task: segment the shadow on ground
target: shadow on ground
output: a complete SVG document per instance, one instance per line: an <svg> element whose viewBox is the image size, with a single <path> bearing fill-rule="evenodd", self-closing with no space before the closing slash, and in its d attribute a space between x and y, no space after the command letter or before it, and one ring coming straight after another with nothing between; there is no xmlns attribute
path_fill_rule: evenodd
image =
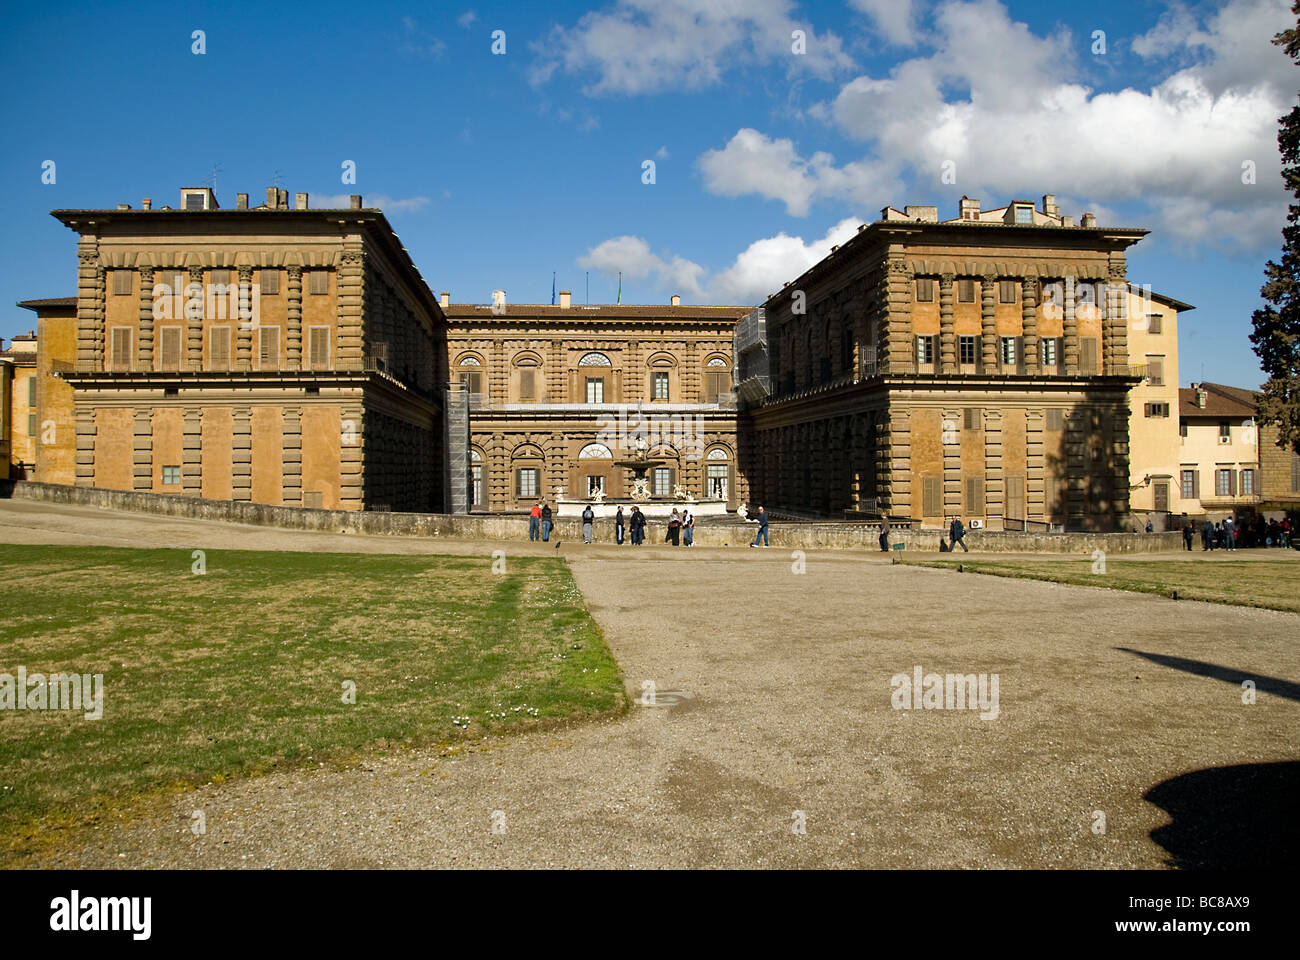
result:
<svg viewBox="0 0 1300 960"><path fill-rule="evenodd" d="M1257 690L1296 701L1300 701L1300 684L1274 677L1261 675L1202 661L1160 654L1150 653L1122 647L1115 649L1136 655L1155 663L1194 674L1220 680L1240 686L1243 681L1252 680Z"/></svg>
<svg viewBox="0 0 1300 960"><path fill-rule="evenodd" d="M1264 763L1198 770L1166 780L1147 791L1143 798L1169 813L1173 822L1151 831L1151 838L1169 853L1168 865L1182 869L1261 868L1292 868L1300 851L1300 821L1296 817L1296 799L1300 792L1300 762Z"/></svg>

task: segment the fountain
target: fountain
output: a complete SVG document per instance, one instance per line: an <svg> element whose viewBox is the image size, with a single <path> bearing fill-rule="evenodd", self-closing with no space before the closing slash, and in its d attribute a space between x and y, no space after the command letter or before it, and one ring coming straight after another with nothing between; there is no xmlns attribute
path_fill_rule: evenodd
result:
<svg viewBox="0 0 1300 960"><path fill-rule="evenodd" d="M697 516L726 515L726 501L718 499L698 500L680 484L676 485L671 497L654 500L647 473L656 467L664 465L667 461L648 457L646 440L638 436L635 454L632 458L612 461L613 466L633 472L632 489L628 498L607 498L601 490L585 499L565 498L563 489L557 490L558 517L577 517L590 505L597 518L613 518L619 506L636 505L646 517L663 518L669 516L674 508L688 507Z"/></svg>

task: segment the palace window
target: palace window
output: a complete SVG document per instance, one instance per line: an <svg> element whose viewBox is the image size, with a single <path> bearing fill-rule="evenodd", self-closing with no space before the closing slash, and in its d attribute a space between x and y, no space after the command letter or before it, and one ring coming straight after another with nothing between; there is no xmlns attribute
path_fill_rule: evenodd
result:
<svg viewBox="0 0 1300 960"><path fill-rule="evenodd" d="M1151 334L1160 334L1162 331L1162 314L1147 314L1147 332Z"/></svg>
<svg viewBox="0 0 1300 960"><path fill-rule="evenodd" d="M1148 379L1151 386L1163 386L1163 368L1164 356L1147 355L1146 359L1148 371Z"/></svg>
<svg viewBox="0 0 1300 960"><path fill-rule="evenodd" d="M328 294L329 288L329 272L326 270L313 270L309 272L309 290L311 295L323 295Z"/></svg>
<svg viewBox="0 0 1300 960"><path fill-rule="evenodd" d="M672 469L667 467L660 467L653 470L653 495L658 496L670 496L672 492Z"/></svg>
<svg viewBox="0 0 1300 960"><path fill-rule="evenodd" d="M1181 469L1180 482L1181 495L1184 500L1199 499L1199 493L1198 472L1194 469Z"/></svg>
<svg viewBox="0 0 1300 960"><path fill-rule="evenodd" d="M230 354L231 328L227 326L210 328L210 368L214 370L228 370L230 366Z"/></svg>
<svg viewBox="0 0 1300 960"><path fill-rule="evenodd" d="M1166 402L1147 402L1145 405L1145 416L1148 418L1167 418L1170 414L1170 405Z"/></svg>
<svg viewBox="0 0 1300 960"><path fill-rule="evenodd" d="M958 301L965 303L973 303L975 299L974 282L973 278L962 278L957 280L957 285Z"/></svg>
<svg viewBox="0 0 1300 960"><path fill-rule="evenodd" d="M959 362L962 364L976 364L976 337L963 335L958 338L959 354Z"/></svg>
<svg viewBox="0 0 1300 960"><path fill-rule="evenodd" d="M272 369L278 366L280 357L279 350L279 326L259 326L259 364L262 369Z"/></svg>
<svg viewBox="0 0 1300 960"><path fill-rule="evenodd" d="M1000 337L1000 357L1002 366L1015 366L1017 362L1016 337Z"/></svg>
<svg viewBox="0 0 1300 960"><path fill-rule="evenodd" d="M134 271L122 269L112 270L113 280L113 295L129 295L132 291L132 276Z"/></svg>
<svg viewBox="0 0 1300 960"><path fill-rule="evenodd" d="M917 302L934 302L934 282L933 278L919 277L916 280L916 298Z"/></svg>
<svg viewBox="0 0 1300 960"><path fill-rule="evenodd" d="M132 331L129 327L112 328L111 335L111 366L113 370L125 371L131 369L132 337Z"/></svg>
<svg viewBox="0 0 1300 960"><path fill-rule="evenodd" d="M161 472L162 476L161 481L164 485L176 485L181 483L180 469L180 465L167 465L161 467Z"/></svg>
<svg viewBox="0 0 1300 960"><path fill-rule="evenodd" d="M279 283L280 273L278 270L269 268L260 270L260 291L262 295L278 295L280 286Z"/></svg>
<svg viewBox="0 0 1300 960"><path fill-rule="evenodd" d="M158 328L159 342L159 369L166 371L179 369L181 352L181 328L177 326L167 326Z"/></svg>
<svg viewBox="0 0 1300 960"><path fill-rule="evenodd" d="M330 364L330 328L326 326L313 326L308 329L309 363L310 369L327 369Z"/></svg>
<svg viewBox="0 0 1300 960"><path fill-rule="evenodd" d="M1246 468L1241 471L1241 494L1244 496L1250 496L1254 495L1258 492L1256 478L1256 471L1252 468Z"/></svg>
<svg viewBox="0 0 1300 960"><path fill-rule="evenodd" d="M1014 218L1016 224L1033 224L1033 213L1032 208L1027 205L1015 205Z"/></svg>
<svg viewBox="0 0 1300 960"><path fill-rule="evenodd" d="M534 499L538 493L540 469L536 468L522 468L517 471L516 478L516 496L524 499Z"/></svg>
<svg viewBox="0 0 1300 960"><path fill-rule="evenodd" d="M1233 469L1220 468L1215 470L1216 484L1216 496L1225 497L1235 496L1234 483L1235 477Z"/></svg>
<svg viewBox="0 0 1300 960"><path fill-rule="evenodd" d="M586 378L586 403L604 403L603 391L604 383L603 378L589 378Z"/></svg>
<svg viewBox="0 0 1300 960"><path fill-rule="evenodd" d="M1056 366L1058 362L1058 339L1053 337L1046 337L1039 340L1040 354L1040 363L1044 366Z"/></svg>
<svg viewBox="0 0 1300 960"><path fill-rule="evenodd" d="M665 371L657 371L653 373L653 399L665 401L669 399L669 374Z"/></svg>
<svg viewBox="0 0 1300 960"><path fill-rule="evenodd" d="M937 338L931 335L920 335L916 337L917 364L934 364L935 342Z"/></svg>
<svg viewBox="0 0 1300 960"><path fill-rule="evenodd" d="M999 301L1002 303L1016 303L1016 292L1017 283L1013 280L999 280Z"/></svg>

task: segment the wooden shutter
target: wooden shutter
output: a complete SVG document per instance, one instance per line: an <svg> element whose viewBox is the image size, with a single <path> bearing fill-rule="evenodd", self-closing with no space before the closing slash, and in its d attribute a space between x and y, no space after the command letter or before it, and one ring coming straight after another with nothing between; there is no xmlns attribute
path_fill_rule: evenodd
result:
<svg viewBox="0 0 1300 960"><path fill-rule="evenodd" d="M942 495L942 486L941 477L935 476L924 476L923 481L923 492L922 515L926 517L943 515Z"/></svg>
<svg viewBox="0 0 1300 960"><path fill-rule="evenodd" d="M518 468L515 472L515 494L516 498L522 498L523 478L523 470Z"/></svg>
<svg viewBox="0 0 1300 960"><path fill-rule="evenodd" d="M1154 510L1162 512L1167 512L1169 508L1169 490L1168 483L1162 481L1158 481L1153 484L1154 501Z"/></svg>
<svg viewBox="0 0 1300 960"><path fill-rule="evenodd" d="M1096 337L1082 337L1080 341L1080 374L1085 375L1096 375L1098 364L1098 343Z"/></svg>
<svg viewBox="0 0 1300 960"><path fill-rule="evenodd" d="M532 369L520 369L520 394L522 399L533 399L535 392L535 371Z"/></svg>
<svg viewBox="0 0 1300 960"><path fill-rule="evenodd" d="M226 269L217 269L209 271L209 283L215 285L228 285L230 282L230 271Z"/></svg>
<svg viewBox="0 0 1300 960"><path fill-rule="evenodd" d="M1013 280L1001 280L999 283L999 299L1001 303L1014 303L1016 300L1016 282Z"/></svg>
<svg viewBox="0 0 1300 960"><path fill-rule="evenodd" d="M328 271L324 270L313 270L309 272L309 279L310 293L313 295L323 295L328 293L329 275Z"/></svg>
<svg viewBox="0 0 1300 960"><path fill-rule="evenodd" d="M179 370L181 346L181 328L168 326L159 329L159 350L161 370Z"/></svg>
<svg viewBox="0 0 1300 960"><path fill-rule="evenodd" d="M269 268L260 270L261 295L278 295L279 291L280 270Z"/></svg>
<svg viewBox="0 0 1300 960"><path fill-rule="evenodd" d="M1193 471L1193 499L1199 499L1201 495L1200 490L1200 486L1199 469Z"/></svg>
<svg viewBox="0 0 1300 960"><path fill-rule="evenodd" d="M323 496L321 491L303 491L303 507L314 509L321 509L323 505Z"/></svg>
<svg viewBox="0 0 1300 960"><path fill-rule="evenodd" d="M1024 336L1017 336L1015 339L1016 361L1016 371L1019 375L1025 373L1026 365L1026 360L1024 354Z"/></svg>
<svg viewBox="0 0 1300 960"><path fill-rule="evenodd" d="M968 431L980 431L982 428L982 408L968 407L964 409L964 428Z"/></svg>
<svg viewBox="0 0 1300 960"><path fill-rule="evenodd" d="M1148 377L1151 385L1163 385L1163 357L1147 357L1148 369Z"/></svg>
<svg viewBox="0 0 1300 960"><path fill-rule="evenodd" d="M720 402L729 390L729 374L721 372L708 373L708 396L705 402Z"/></svg>
<svg viewBox="0 0 1300 960"><path fill-rule="evenodd" d="M1151 334L1160 334L1162 331L1162 316L1159 314L1151 314L1147 316L1148 326L1147 332Z"/></svg>
<svg viewBox="0 0 1300 960"><path fill-rule="evenodd" d="M1233 497L1237 496L1238 484L1237 471L1233 469L1227 470L1228 478L1228 495Z"/></svg>
<svg viewBox="0 0 1300 960"><path fill-rule="evenodd" d="M970 278L962 278L957 281L958 293L958 302L973 303L975 298L974 291L974 280Z"/></svg>
<svg viewBox="0 0 1300 960"><path fill-rule="evenodd" d="M1055 431L1064 430L1064 411L1059 408L1050 408L1047 410L1046 423L1046 429Z"/></svg>
<svg viewBox="0 0 1300 960"><path fill-rule="evenodd" d="M113 295L129 295L132 291L132 275L134 271L122 269L112 270L113 276Z"/></svg>
<svg viewBox="0 0 1300 960"><path fill-rule="evenodd" d="M1011 475L1006 477L1006 495L1005 516L1010 519L1025 520L1025 510L1024 477L1020 475Z"/></svg>
<svg viewBox="0 0 1300 960"><path fill-rule="evenodd" d="M985 514L984 476L967 476L966 481L966 495L965 510L968 516L974 516L979 517Z"/></svg>
<svg viewBox="0 0 1300 960"><path fill-rule="evenodd" d="M328 327L320 326L311 326L309 330L309 362L312 369L327 369L330 364L329 335L330 331Z"/></svg>
<svg viewBox="0 0 1300 960"><path fill-rule="evenodd" d="M111 364L114 370L129 370L131 366L131 330L127 328L113 328L111 336Z"/></svg>
<svg viewBox="0 0 1300 960"><path fill-rule="evenodd" d="M229 369L230 359L230 327L213 327L210 332L210 365L212 369L217 370Z"/></svg>
<svg viewBox="0 0 1300 960"><path fill-rule="evenodd" d="M933 302L934 298L934 283L933 278L920 277L916 279L917 302Z"/></svg>
<svg viewBox="0 0 1300 960"><path fill-rule="evenodd" d="M264 368L275 368L279 363L279 327L264 327L259 327L260 335L259 364Z"/></svg>

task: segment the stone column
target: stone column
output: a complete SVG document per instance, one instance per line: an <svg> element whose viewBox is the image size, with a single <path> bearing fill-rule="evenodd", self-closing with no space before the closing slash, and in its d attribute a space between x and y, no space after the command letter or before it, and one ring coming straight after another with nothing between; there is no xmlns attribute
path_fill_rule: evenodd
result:
<svg viewBox="0 0 1300 960"><path fill-rule="evenodd" d="M916 368L910 319L910 307L912 299L913 270L900 258L887 260L886 286L885 326L880 339L878 353L878 369L882 374L915 372Z"/></svg>
<svg viewBox="0 0 1300 960"><path fill-rule="evenodd" d="M152 411L148 408L137 408L134 412L132 448L133 452L133 489L137 491L148 491L152 490L153 470L152 445Z"/></svg>
<svg viewBox="0 0 1300 960"><path fill-rule="evenodd" d="M302 267L298 265L287 266L287 317L286 340L286 367L290 370L297 370L302 368Z"/></svg>
<svg viewBox="0 0 1300 960"><path fill-rule="evenodd" d="M1005 507L1005 497L1003 451L1003 415L1000 409L987 406L984 410L985 471L986 521L990 529L997 530L1004 529Z"/></svg>
<svg viewBox="0 0 1300 960"><path fill-rule="evenodd" d="M197 370L202 368L203 319L205 307L196 311L190 308L188 294L185 301L187 349L186 356L189 369ZM198 284L199 290L198 297L206 306L206 296L203 287L204 269L201 265L189 267L190 285Z"/></svg>
<svg viewBox="0 0 1300 960"><path fill-rule="evenodd" d="M1040 409L1028 409L1026 413L1026 519L1046 519L1044 410Z"/></svg>
<svg viewBox="0 0 1300 960"><path fill-rule="evenodd" d="M942 410L941 417L941 435L943 455L943 508L945 518L962 513L962 481L961 438L964 427L963 411L957 407Z"/></svg>
<svg viewBox="0 0 1300 960"><path fill-rule="evenodd" d="M251 500L251 411L248 406L234 408L232 430L232 500L247 502Z"/></svg>
<svg viewBox="0 0 1300 960"><path fill-rule="evenodd" d="M363 410L360 405L346 405L341 412L340 465L340 497L342 509L359 510L364 509L364 455Z"/></svg>
<svg viewBox="0 0 1300 960"><path fill-rule="evenodd" d="M78 405L75 412L76 457L75 464L75 485L83 487L92 487L94 483L94 470L96 435L95 410Z"/></svg>
<svg viewBox="0 0 1300 960"><path fill-rule="evenodd" d="M890 407L888 420L882 418L878 427L878 472L881 510L896 516L905 517L911 514L911 490L910 457L911 436L910 411Z"/></svg>
<svg viewBox="0 0 1300 960"><path fill-rule="evenodd" d="M302 506L302 438L301 417L302 409L298 407L283 407L282 412L282 503L287 506Z"/></svg>
<svg viewBox="0 0 1300 960"><path fill-rule="evenodd" d="M236 370L245 371L251 370L253 329L258 325L259 317L253 316L246 320L240 317L236 338ZM242 303L246 301L250 310L254 301L251 287L253 278L253 268L250 264L238 267L238 280L241 292L240 299Z"/></svg>
<svg viewBox="0 0 1300 960"><path fill-rule="evenodd" d="M955 274L945 273L940 276L940 338L939 371L946 374L956 373L957 368L956 361L953 306Z"/></svg>
<svg viewBox="0 0 1300 960"><path fill-rule="evenodd" d="M995 374L998 369L998 351L996 327L996 302L998 277L994 274L988 273L981 276L981 335L980 372L984 374Z"/></svg>
<svg viewBox="0 0 1300 960"><path fill-rule="evenodd" d="M184 413L182 461L182 477L183 493L192 496L201 496L202 458L202 408L185 408Z"/></svg>
<svg viewBox="0 0 1300 960"><path fill-rule="evenodd" d="M1129 421L1129 410L1126 404L1116 404L1111 409L1112 425L1111 429L1112 449L1110 458L1111 472L1111 503L1117 530L1129 529L1130 498L1129 485L1130 468Z"/></svg>
<svg viewBox="0 0 1300 960"><path fill-rule="evenodd" d="M359 370L363 368L365 332L364 323L366 317L364 276L365 256L359 241L353 242L349 241L345 245L337 270L337 294L338 328L336 359L330 366L346 370Z"/></svg>
<svg viewBox="0 0 1300 960"><path fill-rule="evenodd" d="M1126 274L1125 258L1122 252L1112 252L1109 265L1104 327L1110 344L1105 349L1105 371L1112 374L1127 375L1129 367Z"/></svg>
<svg viewBox="0 0 1300 960"><path fill-rule="evenodd" d="M1076 290L1073 276L1064 278L1063 305L1063 355L1066 375L1079 376L1080 365L1078 327L1076 317Z"/></svg>
<svg viewBox="0 0 1300 960"><path fill-rule="evenodd" d="M154 269L150 265L140 268L139 275L140 279L138 321L138 369L151 372L154 368L154 322L153 301Z"/></svg>
<svg viewBox="0 0 1300 960"><path fill-rule="evenodd" d="M1037 375L1040 371L1039 341L1037 323L1037 299L1038 279L1034 276L1024 276L1022 280L1022 338L1024 369L1026 374Z"/></svg>
<svg viewBox="0 0 1300 960"><path fill-rule="evenodd" d="M1085 511L1085 483L1087 459L1085 428L1088 420L1088 409L1080 405L1070 412L1066 421L1066 438L1067 530L1082 530Z"/></svg>
<svg viewBox="0 0 1300 960"><path fill-rule="evenodd" d="M103 370L103 361L101 336L103 325L102 302L103 271L99 264L97 238L83 236L78 244L78 294L77 359L78 369L86 371Z"/></svg>

